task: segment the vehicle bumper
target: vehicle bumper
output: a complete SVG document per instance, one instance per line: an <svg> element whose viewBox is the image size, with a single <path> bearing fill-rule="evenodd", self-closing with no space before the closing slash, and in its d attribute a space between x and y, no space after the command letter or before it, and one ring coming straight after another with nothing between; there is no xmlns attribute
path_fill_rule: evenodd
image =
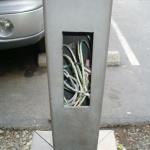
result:
<svg viewBox="0 0 150 150"><path fill-rule="evenodd" d="M31 36L20 38L12 39L4 40L0 40L0 50L2 50L14 48L25 46L31 45L36 43L41 40L44 36L44 31L42 31L39 33Z"/></svg>
<svg viewBox="0 0 150 150"><path fill-rule="evenodd" d="M12 33L7 36L0 36L0 49L22 46L23 46L35 43L36 42L41 39L44 35L43 11L43 7L42 7L35 10L27 12L11 14L0 15L0 19L3 18L9 20L13 24L13 28Z"/></svg>

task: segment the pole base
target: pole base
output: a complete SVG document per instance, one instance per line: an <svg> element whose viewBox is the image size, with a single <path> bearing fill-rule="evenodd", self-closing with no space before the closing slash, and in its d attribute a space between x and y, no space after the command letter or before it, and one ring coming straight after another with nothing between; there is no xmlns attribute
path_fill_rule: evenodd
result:
<svg viewBox="0 0 150 150"><path fill-rule="evenodd" d="M47 150L55 150L52 147L53 144L52 139L52 132L50 131L36 131L35 133L34 131L32 145L31 150L42 150L40 149ZM98 149L96 150L117 150L116 142L114 134L114 131L110 130L102 130L99 132Z"/></svg>

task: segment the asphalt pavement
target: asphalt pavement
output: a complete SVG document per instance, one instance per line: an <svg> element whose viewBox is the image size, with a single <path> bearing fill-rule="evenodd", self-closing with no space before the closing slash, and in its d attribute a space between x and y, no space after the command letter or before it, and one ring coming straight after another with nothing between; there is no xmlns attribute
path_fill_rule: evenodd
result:
<svg viewBox="0 0 150 150"><path fill-rule="evenodd" d="M121 65L118 67L107 67L105 87L103 107L102 116L100 126L125 125L129 124L150 123L150 77L150 32L150 1L146 0L114 0L113 8L112 23L110 35L110 39L109 50L119 51L121 55ZM46 129L50 128L50 120L51 120L49 107L49 103L47 79L47 73L45 69L38 69L34 63L31 68L26 65L27 69L22 68L14 65L6 70L4 74L0 72L0 127L11 128L37 128ZM7 60L10 60L9 56Z"/></svg>
<svg viewBox="0 0 150 150"><path fill-rule="evenodd" d="M108 68L107 71L105 91L104 101L103 108L102 123L119 124L130 124L145 123L150 121L150 113L149 109L150 103L150 77L149 79L150 73L150 64L149 60L150 56L150 22L148 18L150 17L150 10L149 12L150 5L150 1L144 0L119 0L117 1L115 0L113 7L113 14L112 18L115 22L117 24L117 28L112 25L110 39L110 43L109 50L119 50L121 54L121 66L117 68ZM119 27L119 33L117 32ZM138 65L135 61L138 61Z"/></svg>

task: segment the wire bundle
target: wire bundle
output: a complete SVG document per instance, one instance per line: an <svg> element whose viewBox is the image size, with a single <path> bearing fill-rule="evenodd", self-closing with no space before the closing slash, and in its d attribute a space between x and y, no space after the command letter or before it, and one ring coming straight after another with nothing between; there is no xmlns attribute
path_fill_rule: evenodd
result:
<svg viewBox="0 0 150 150"><path fill-rule="evenodd" d="M91 50L89 42L86 40L82 40L77 42L76 50L76 54L72 47L69 45L65 45L64 43L63 47L64 55L63 53L64 65L63 71L64 75L64 92L65 90L64 99L64 104L67 106L74 106L72 107L82 106L85 104L87 99L90 100L90 85L91 71L90 67L86 65L86 60L87 62L88 58L85 58L83 47L85 48L86 46L86 50L89 51Z"/></svg>

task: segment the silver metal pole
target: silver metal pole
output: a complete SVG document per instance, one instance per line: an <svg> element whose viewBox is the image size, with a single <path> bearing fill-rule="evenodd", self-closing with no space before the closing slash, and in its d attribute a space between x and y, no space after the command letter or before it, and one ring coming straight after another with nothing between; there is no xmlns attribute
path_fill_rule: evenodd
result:
<svg viewBox="0 0 150 150"><path fill-rule="evenodd" d="M45 19L46 41L46 45L48 61L48 71L49 87L52 121L52 126L54 146L54 150L96 150L97 148L98 135L103 94L106 60L109 34L111 13L112 4L112 0L44 0L44 6L45 10L44 13ZM86 105L77 106L73 105L67 108L64 102L64 68L63 64L64 60L63 58L64 52L62 49L64 43L75 42L79 40L83 35L87 36L91 35L92 41L92 72L90 90L90 102ZM83 71L79 65L81 72ZM86 93L88 91L82 90ZM82 80L81 84L85 81Z"/></svg>

